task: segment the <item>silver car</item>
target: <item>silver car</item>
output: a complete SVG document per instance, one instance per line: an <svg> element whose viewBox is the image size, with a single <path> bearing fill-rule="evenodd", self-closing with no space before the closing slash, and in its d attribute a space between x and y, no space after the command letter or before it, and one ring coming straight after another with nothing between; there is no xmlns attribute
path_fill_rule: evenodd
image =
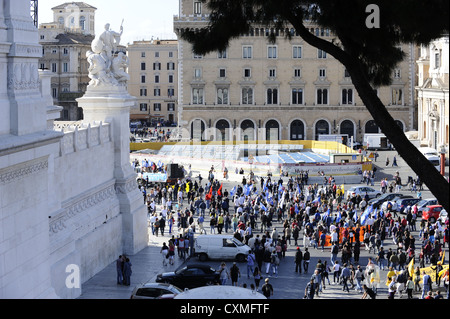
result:
<svg viewBox="0 0 450 319"><path fill-rule="evenodd" d="M357 195L359 194L363 199L365 196L366 194L366 192L369 197L369 199L375 198L381 195L382 194L381 192L376 190L373 188L365 186L358 186L354 187L351 187L347 192L347 197L349 194L351 198L352 197Z"/></svg>
<svg viewBox="0 0 450 319"><path fill-rule="evenodd" d="M162 298L166 299L169 294L174 296L184 291L177 287L170 284L162 283L145 283L135 287L131 295L130 299L162 299Z"/></svg>

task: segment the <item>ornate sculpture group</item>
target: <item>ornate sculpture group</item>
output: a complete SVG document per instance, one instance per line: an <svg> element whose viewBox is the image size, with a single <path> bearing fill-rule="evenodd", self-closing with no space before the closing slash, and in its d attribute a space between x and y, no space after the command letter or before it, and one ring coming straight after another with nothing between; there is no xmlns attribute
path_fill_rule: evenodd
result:
<svg viewBox="0 0 450 319"><path fill-rule="evenodd" d="M120 33L110 30L110 24L109 23L105 25L105 31L100 36L95 38L92 42L91 47L92 50L87 51L86 56L89 63L89 77L91 80L89 85L95 87L103 85L110 86L125 86L130 77L126 71L129 64L129 58L122 52L117 52L117 46L119 45L121 36L123 32L123 26L120 27Z"/></svg>

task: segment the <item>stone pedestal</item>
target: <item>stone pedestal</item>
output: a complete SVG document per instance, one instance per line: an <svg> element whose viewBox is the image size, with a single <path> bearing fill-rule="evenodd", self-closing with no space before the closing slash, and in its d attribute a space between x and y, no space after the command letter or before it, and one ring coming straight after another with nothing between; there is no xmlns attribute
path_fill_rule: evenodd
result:
<svg viewBox="0 0 450 319"><path fill-rule="evenodd" d="M84 120L88 122L97 121L103 121L111 124L111 134L114 144L114 173L116 194L120 203L120 211L122 215L123 229L122 233L123 251L128 254L134 254L142 249L146 246L148 241L147 222L147 211L142 194L138 189L136 181L136 174L131 166L129 155L130 151L129 142L130 144L129 117L130 109L136 102L134 97L130 96L124 86L102 86L95 87L89 86L84 96L78 99L79 106L83 108Z"/></svg>

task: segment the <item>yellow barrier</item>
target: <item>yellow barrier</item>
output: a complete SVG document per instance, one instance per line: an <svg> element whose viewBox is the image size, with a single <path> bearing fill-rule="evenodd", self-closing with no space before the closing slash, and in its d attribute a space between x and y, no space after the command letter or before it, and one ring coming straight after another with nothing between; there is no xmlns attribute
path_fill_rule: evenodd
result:
<svg viewBox="0 0 450 319"><path fill-rule="evenodd" d="M133 151L146 149L159 150L165 145L231 145L254 144L270 144L270 141L262 141L266 143L262 143L261 141L214 141L198 142L193 141L189 142L157 142L135 143L130 143L130 150ZM338 153L358 153L345 145L341 143L326 141L300 140L301 141L284 140L280 140L277 144L292 144L303 145L303 149L317 149L332 150Z"/></svg>

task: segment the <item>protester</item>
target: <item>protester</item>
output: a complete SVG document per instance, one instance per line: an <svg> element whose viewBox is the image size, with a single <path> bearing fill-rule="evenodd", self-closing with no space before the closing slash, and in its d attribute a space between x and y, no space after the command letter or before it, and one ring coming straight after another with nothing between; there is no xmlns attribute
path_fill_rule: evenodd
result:
<svg viewBox="0 0 450 319"><path fill-rule="evenodd" d="M322 252L329 254L330 267L315 268L313 272L319 280L315 281L315 292L325 289L326 279L330 283L328 272L333 273L333 284L340 285L340 293L347 295L353 289L369 298L393 298L400 283L389 285L396 274L390 274L391 281L379 290L380 278L385 276L387 267L392 267L394 272L408 269L410 262L414 261L414 274L403 283L410 299L417 290L421 290L424 299L432 287L418 285L425 278L421 270L429 265L437 266L444 243L448 243L448 225L440 227L430 223L421 223L419 237L414 226L420 221L414 206L406 208L406 217L397 216L392 206L374 210L365 196L354 196L344 193L344 185L336 185L334 177L323 174L323 184L307 184L306 172L302 171L297 175L274 180L272 175L263 178L242 174L242 183L237 182L227 194L219 195L220 182L210 175L206 185L185 191L186 181L181 180L176 192L169 187L162 186L152 199L156 203L155 210L149 218L153 236L167 236L160 225L163 220L169 221L169 234L180 234L173 244L169 243L169 263L171 263L171 247L178 247L179 258L185 258L193 251L194 237L184 236L190 231L195 236L206 233L202 225L209 222L211 235L232 232L233 236L251 247L247 260L247 280L253 280L258 290L262 272L269 276L282 276L285 269L282 264L291 257L296 267L290 271L301 274L297 278L306 285L310 262L316 261ZM227 279L232 278L232 285L237 285L236 277L226 268L220 267L222 284L226 284ZM187 197L182 209L174 205L174 212L169 207L169 202L178 196L180 202ZM388 187L383 176L380 189ZM366 171L366 178L372 178L372 172ZM360 251L360 245L365 245L366 251ZM362 265L369 258L367 266ZM167 211L165 217L161 211Z"/></svg>

